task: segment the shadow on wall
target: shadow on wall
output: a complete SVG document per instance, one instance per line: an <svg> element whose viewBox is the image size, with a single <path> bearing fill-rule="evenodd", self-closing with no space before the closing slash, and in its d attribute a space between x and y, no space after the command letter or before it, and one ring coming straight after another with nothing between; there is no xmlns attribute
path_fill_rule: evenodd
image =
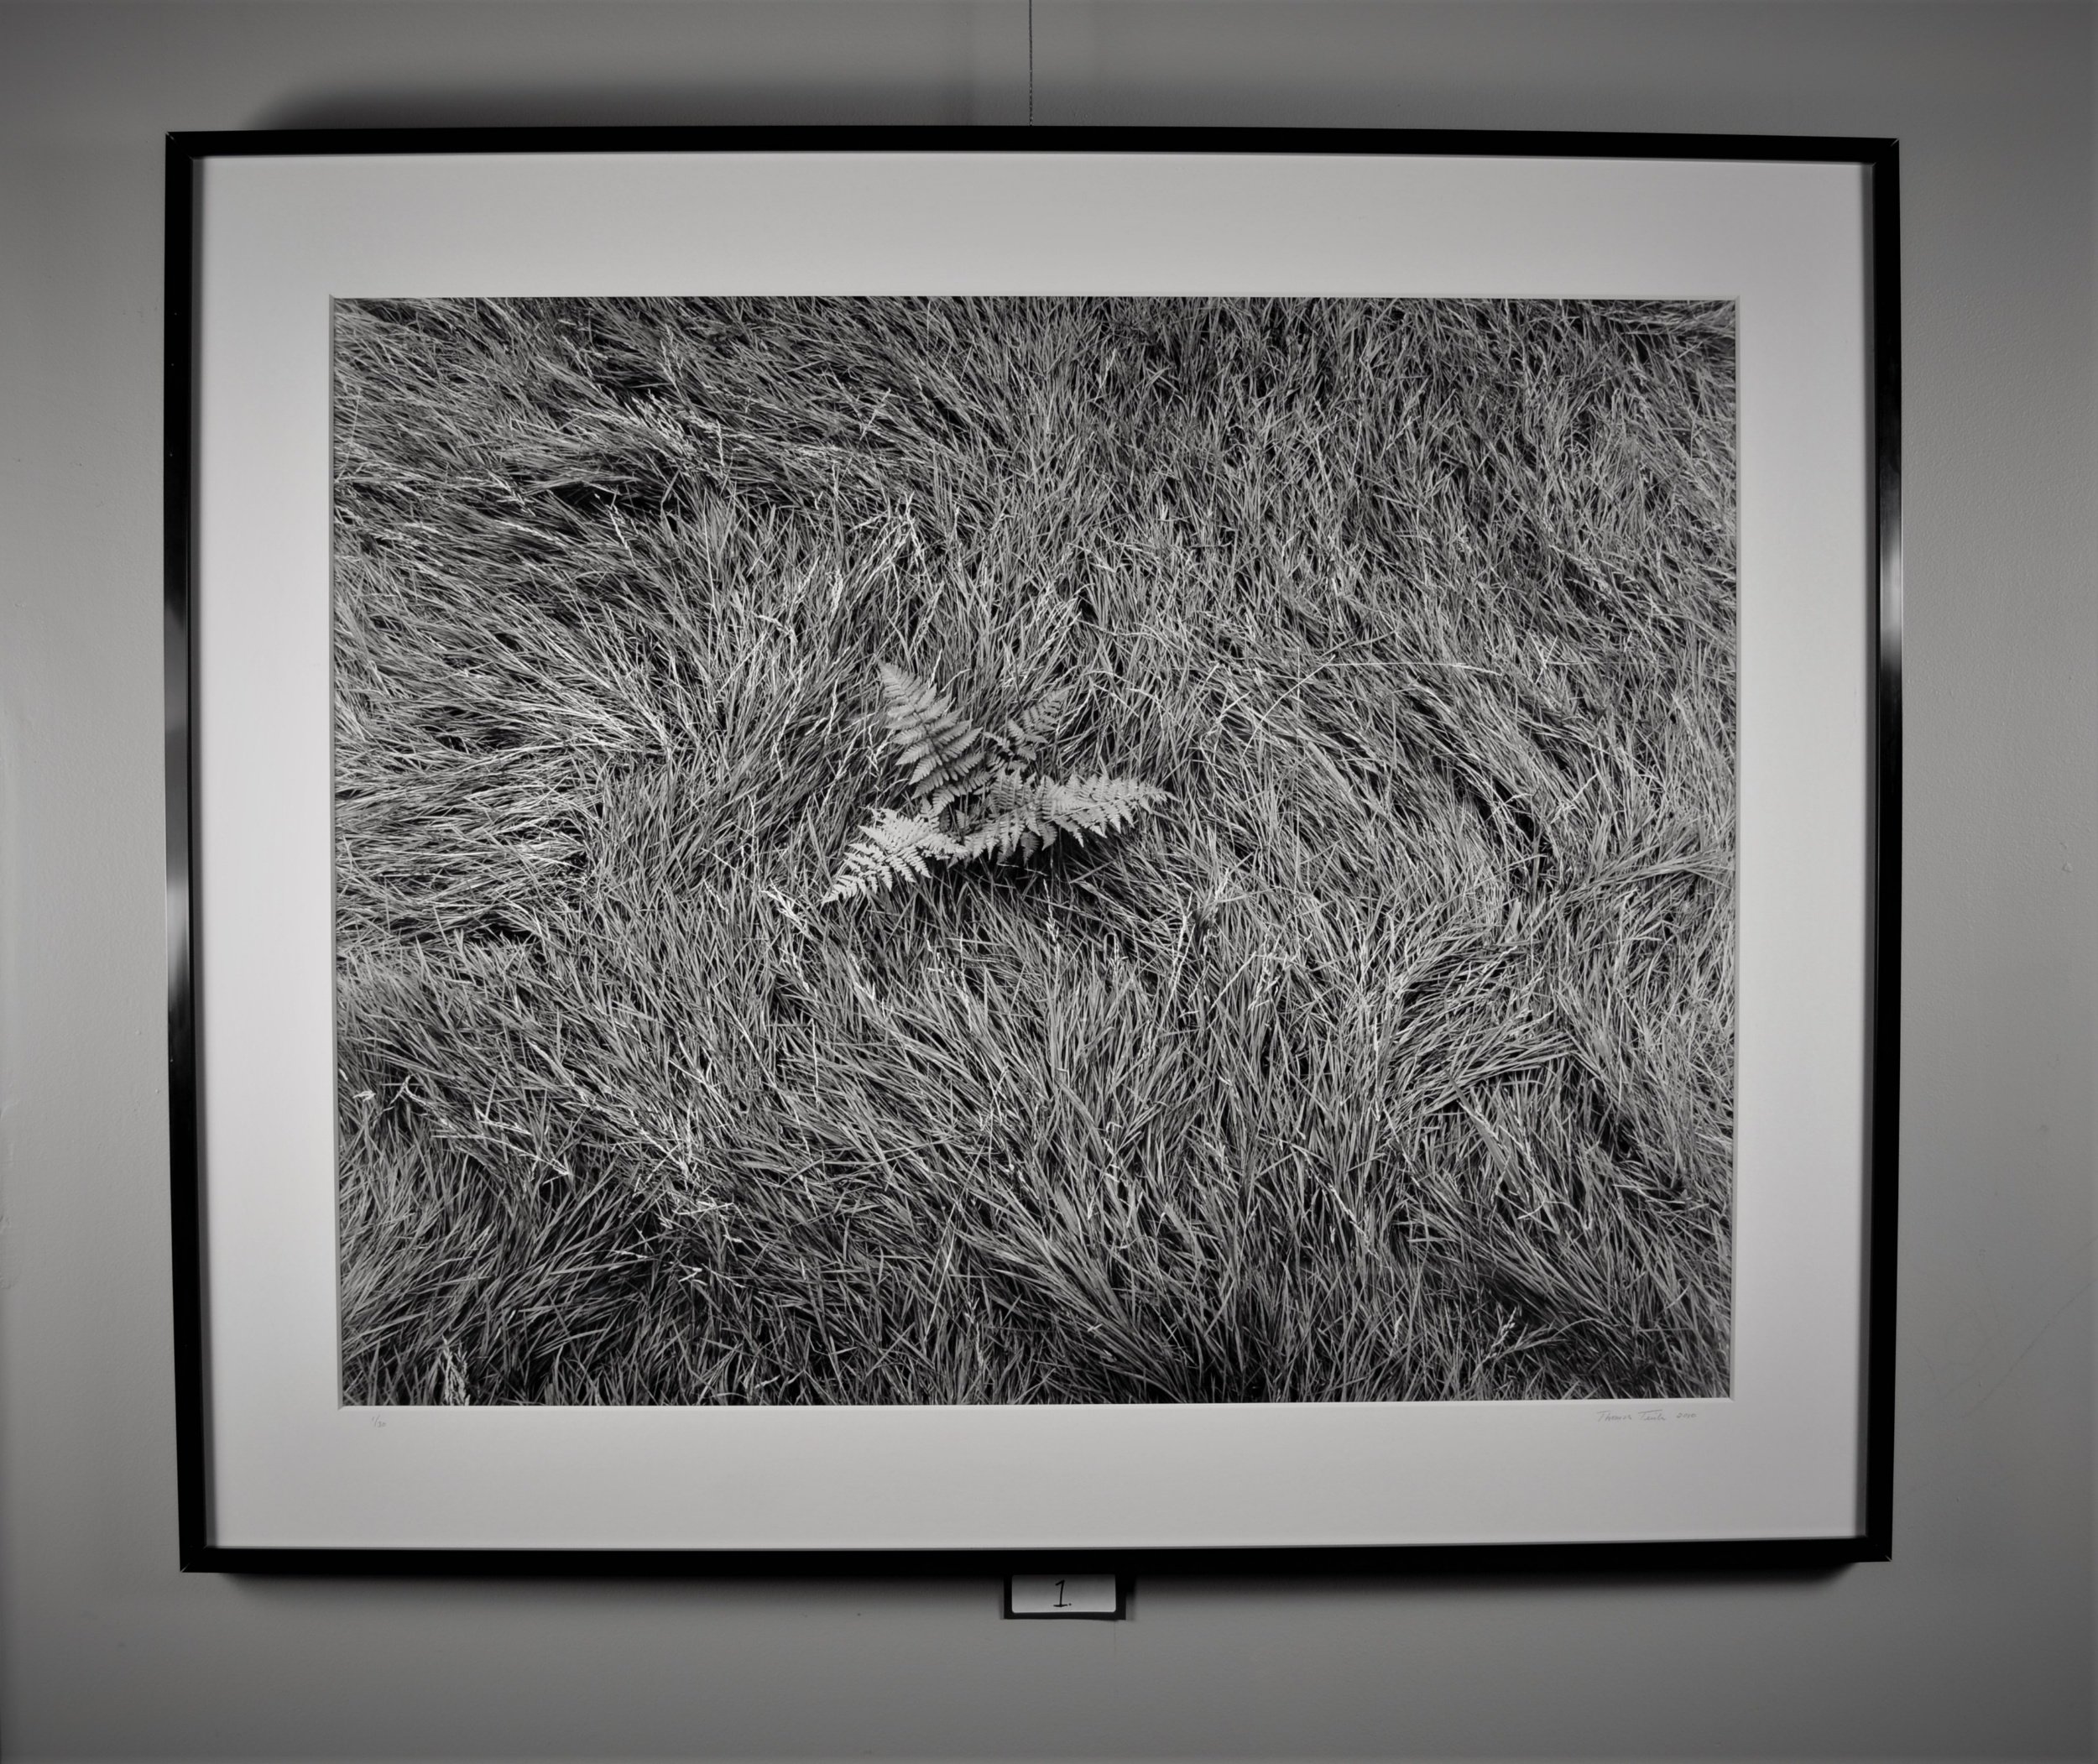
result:
<svg viewBox="0 0 2098 1764"><path fill-rule="evenodd" d="M514 88L501 90L445 88L313 93L293 97L257 115L251 126L265 129L488 128L493 128L977 125L1026 120L1025 80L992 88L926 82L877 88L741 86L708 91L686 86Z"/></svg>
<svg viewBox="0 0 2098 1764"><path fill-rule="evenodd" d="M1030 95L1024 63L989 78L979 68L948 78L884 85L545 86L501 88L449 86L321 91L291 97L256 115L248 128L313 129L676 127L1024 126L1030 122ZM1284 128L1611 130L1637 112L1652 129L1720 133L1769 127L1753 112L1732 117L1730 91L1694 86L1667 97L1600 72L1590 82L1568 88L1542 73L1503 68L1487 86L1406 89L1385 76L1350 88L1324 86L1315 102L1288 88L1045 79L1033 92L1034 117L1046 126Z"/></svg>

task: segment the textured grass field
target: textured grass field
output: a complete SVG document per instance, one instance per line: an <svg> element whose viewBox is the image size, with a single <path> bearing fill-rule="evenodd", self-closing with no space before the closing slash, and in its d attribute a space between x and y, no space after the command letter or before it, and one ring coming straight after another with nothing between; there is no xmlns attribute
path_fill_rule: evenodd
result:
<svg viewBox="0 0 2098 1764"><path fill-rule="evenodd" d="M337 902L343 1391L352 1402L937 1403L1620 1397L1723 1393L1728 1384L1734 1015L1734 350L1731 308L1677 303L814 300L352 302L336 314ZM983 720L1069 690L1056 765L1160 785L1172 800L1121 834L819 905L868 812L905 800L881 726L880 659L936 681Z"/></svg>

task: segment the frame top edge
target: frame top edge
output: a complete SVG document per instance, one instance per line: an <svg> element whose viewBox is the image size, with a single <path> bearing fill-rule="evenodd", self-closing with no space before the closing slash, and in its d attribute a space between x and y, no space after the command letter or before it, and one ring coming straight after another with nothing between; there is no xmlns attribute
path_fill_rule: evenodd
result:
<svg viewBox="0 0 2098 1764"><path fill-rule="evenodd" d="M405 154L659 152L1059 153L1154 153L1391 156L1468 155L1485 158L1680 159L1691 160L1846 163L1881 168L1894 162L1899 141L1885 137L1605 131L1210 126L740 125L577 125L171 131L166 137L170 158L180 160L290 155L352 157Z"/></svg>

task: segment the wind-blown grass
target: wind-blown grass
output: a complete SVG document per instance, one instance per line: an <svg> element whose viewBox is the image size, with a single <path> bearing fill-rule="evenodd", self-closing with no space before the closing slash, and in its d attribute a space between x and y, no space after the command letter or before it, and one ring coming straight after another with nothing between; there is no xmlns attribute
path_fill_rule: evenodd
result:
<svg viewBox="0 0 2098 1764"><path fill-rule="evenodd" d="M1730 307L1672 302L768 300L347 302L336 314L337 905L343 1387L353 1401L861 1403L1544 1398L1723 1393L1728 1384L1734 1015L1734 342ZM1125 833L822 905L854 827L906 793L885 752L875 665L888 657L999 718L1064 691L1056 773L1152 780L1171 799Z"/></svg>

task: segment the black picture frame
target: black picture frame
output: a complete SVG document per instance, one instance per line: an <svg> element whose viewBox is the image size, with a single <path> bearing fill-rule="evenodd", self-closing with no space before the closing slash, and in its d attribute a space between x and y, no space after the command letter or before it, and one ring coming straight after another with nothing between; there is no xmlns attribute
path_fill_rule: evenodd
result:
<svg viewBox="0 0 2098 1764"><path fill-rule="evenodd" d="M169 1068L179 1559L185 1570L271 1574L514 1575L968 1574L1035 1570L1135 1573L1623 1574L1810 1571L1888 1558L1892 1550L1901 869L1902 565L1898 154L1892 140L1819 138L1375 131L635 128L180 133L168 138L166 169L164 530ZM352 159L374 155L873 154L1375 156L1829 164L1855 168L1866 186L1868 284L1858 290L1869 335L1870 580L1871 725L1862 837L1867 850L1866 1068L1861 1075L1869 1140L1861 1159L1863 1234L1858 1524L1849 1536L1485 1542L1200 1547L1019 1547L963 1541L949 1547L785 1548L468 1547L227 1543L214 1524L213 1402L206 1244L213 1196L206 1152L205 1074L212 1053L201 1000L201 895L217 859L201 842L199 732L214 712L199 696L200 321L205 269L200 193L206 165L243 159Z"/></svg>

